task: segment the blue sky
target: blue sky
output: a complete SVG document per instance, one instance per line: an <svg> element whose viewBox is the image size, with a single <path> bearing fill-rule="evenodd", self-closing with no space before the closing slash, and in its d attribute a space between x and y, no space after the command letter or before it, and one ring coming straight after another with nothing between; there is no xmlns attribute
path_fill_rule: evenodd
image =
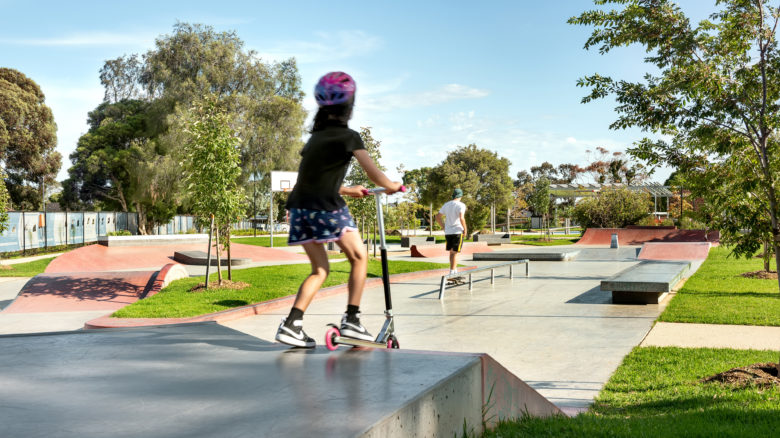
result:
<svg viewBox="0 0 780 438"><path fill-rule="evenodd" d="M542 162L586 164L586 150L601 146L613 151L623 150L644 135L639 130L611 131L607 126L616 118L611 100L584 105L579 102L586 90L575 87L577 78L595 72L636 80L646 71L639 48L620 49L605 56L582 48L591 29L567 25L566 20L593 5L585 0L537 1L343 1L339 2L305 1L202 2L198 1L70 2L0 0L0 65L21 71L41 85L58 125L58 150L65 156L58 179L67 178L68 158L79 136L86 131L86 114L102 101L103 91L97 74L105 60L152 49L155 37L170 33L176 21L207 24L219 31L232 30L267 61L296 57L303 80L306 108L311 112L317 107L310 93L318 77L329 70L342 70L351 73L359 85L352 127L371 126L374 137L382 142L383 163L394 178L399 163L407 169L436 165L455 147L475 143L511 160L511 174ZM715 1L691 0L681 2L701 19ZM652 179L662 182L670 171L661 169Z"/></svg>

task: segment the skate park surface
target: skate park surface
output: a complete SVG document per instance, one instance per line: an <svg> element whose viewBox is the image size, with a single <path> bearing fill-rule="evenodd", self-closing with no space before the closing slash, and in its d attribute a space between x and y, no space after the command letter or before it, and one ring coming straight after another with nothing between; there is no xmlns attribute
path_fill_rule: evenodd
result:
<svg viewBox="0 0 780 438"><path fill-rule="evenodd" d="M656 305L612 305L609 292L600 292L600 281L638 263L639 247L610 248L580 248L576 261L531 263L531 276L511 279L499 271L492 285L488 276L475 275L473 291L466 286L448 288L442 301L437 299L440 277L421 278L391 285L400 351L340 349L332 354L321 347L307 352L271 343L285 309L215 325L176 326L0 338L3 361L16 364L0 373L4 383L23 375L35 382L36 369L75 383L61 387L67 393L85 390L84 405L116 406L117 412L136 412L126 401L136 397L157 413L140 422L151 430L165 432L175 417L194 427L202 422L186 420L189 411L212 416L216 421L189 435L211 436L208 428L243 422L266 431L268 423L259 424L246 418L265 417L271 424L267 437L286 432L274 410L291 391L300 408L316 411L317 418L333 415L341 425L354 419L332 404L339 401L368 410L362 424L382 425L391 409L365 393L383 393L397 405L420 399L420 388L441 387L443 381L458 380L464 385L477 385L462 373L475 367L473 353L485 353L506 369L506 375L521 379L568 414L586 408L627 353L644 339L666 302ZM304 319L306 331L322 345L327 322L338 322L345 306L346 294L314 300ZM68 329L55 324L46 326L45 312L13 313L0 312L0 330L6 333ZM382 287L366 288L361 308L365 325L375 333L384 321ZM106 313L72 311L72 327ZM6 385L2 399L19 399L26 386ZM39 407L51 402L53 392L31 394L29 402ZM359 427L346 433L311 433L322 436L354 436L370 432ZM131 422L118 422L113 435L129 435ZM39 414L26 419L29 432L41 428ZM69 417L76 411L59 405L53 412ZM492 262L473 262L467 256L460 259L463 265L485 266ZM20 318L27 315L40 329L31 331ZM231 382L224 383L228 371L241 370ZM161 436L185 436L180 430L154 434ZM392 258L412 260L408 254L392 252ZM93 373L104 378L93 382L84 376ZM439 415L418 407L427 419ZM179 381L172 377L191 372L187 380ZM438 375L440 379L424 380L425 373ZM122 349L124 356L109 351L108 347ZM75 359L58 352L79 352ZM157 386L146 386L143 379L151 379ZM41 382L57 381L48 374ZM72 436L92 436L84 430ZM433 371L426 371L422 363L431 364ZM12 412L1 408L0 418ZM78 365L64 372L64 364ZM226 388L224 393L212 390L217 386ZM327 383L328 376L342 378ZM244 429L229 429L240 435ZM394 398L399 390L406 396ZM197 346L198 355L189 350Z"/></svg>

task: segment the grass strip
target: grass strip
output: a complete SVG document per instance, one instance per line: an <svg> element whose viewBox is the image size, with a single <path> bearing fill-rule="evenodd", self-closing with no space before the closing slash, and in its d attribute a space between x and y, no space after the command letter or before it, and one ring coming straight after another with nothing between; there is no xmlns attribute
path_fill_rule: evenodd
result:
<svg viewBox="0 0 780 438"><path fill-rule="evenodd" d="M22 263L12 264L4 264L5 269L0 269L0 277L31 277L43 273L48 265L55 257L50 257Z"/></svg>
<svg viewBox="0 0 780 438"><path fill-rule="evenodd" d="M780 388L776 386L769 388L750 387L739 388L719 383L700 383L699 379L734 368L760 362L777 362L780 352L747 350L715 349L691 349L671 347L636 347L626 358L610 379L588 412L571 418L561 416L544 419L527 417L502 423L494 430L485 433L484 437L686 437L742 437L775 436L780 428Z"/></svg>
<svg viewBox="0 0 780 438"><path fill-rule="evenodd" d="M658 321L673 322L775 326L780 326L780 297L777 280L746 278L741 276L742 273L763 269L762 259L736 259L728 256L729 249L721 247L711 248L708 258L697 271L676 294L660 317Z"/></svg>
<svg viewBox="0 0 780 438"><path fill-rule="evenodd" d="M233 270L233 280L249 283L250 287L241 290L221 289L212 288L205 292L188 292L192 287L205 281L204 277L188 278L175 281L154 296L138 301L115 312L112 316L126 318L153 318L190 317L215 312L295 294L302 281L312 270L308 263L300 264L271 266ZM396 261L390 260L388 266L392 274L444 268L449 265L439 263ZM347 283L350 268L349 263L345 261L330 264L330 274L323 287L333 286ZM368 259L368 278L381 277L381 264L378 260ZM212 273L211 280L215 279L216 275Z"/></svg>

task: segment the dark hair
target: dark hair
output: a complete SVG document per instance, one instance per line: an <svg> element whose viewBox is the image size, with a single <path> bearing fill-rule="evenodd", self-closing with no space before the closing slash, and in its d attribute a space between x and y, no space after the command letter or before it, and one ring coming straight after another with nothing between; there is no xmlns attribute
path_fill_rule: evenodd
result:
<svg viewBox="0 0 780 438"><path fill-rule="evenodd" d="M311 132L319 131L331 126L344 127L348 127L348 122L351 117L354 100L350 98L350 101L340 104L335 105L321 106L315 116Z"/></svg>

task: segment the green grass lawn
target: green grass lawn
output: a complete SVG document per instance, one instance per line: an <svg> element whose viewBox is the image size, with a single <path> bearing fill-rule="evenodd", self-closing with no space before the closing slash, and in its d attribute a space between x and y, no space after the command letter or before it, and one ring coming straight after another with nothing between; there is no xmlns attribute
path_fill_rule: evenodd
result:
<svg viewBox="0 0 780 438"><path fill-rule="evenodd" d="M310 264L301 264L272 266L233 270L233 280L249 283L251 286L242 290L212 289L206 292L188 292L192 287L204 281L204 277L183 279L175 281L155 295L125 307L114 313L114 317L132 318L187 317L210 313L295 294L302 281L311 271ZM389 269L392 274L444 268L449 265L424 262L389 261ZM345 261L331 264L330 274L323 287L347 283L350 268L349 263ZM368 277L381 277L381 263L370 258L368 268ZM216 275L212 274L210 280L216 280Z"/></svg>
<svg viewBox="0 0 780 438"><path fill-rule="evenodd" d="M257 246L270 247L270 236L258 236L256 237L245 237L231 238L231 242L243 244L253 245ZM275 236L273 241L274 243L274 247L287 247L287 236L279 237Z"/></svg>
<svg viewBox="0 0 780 438"><path fill-rule="evenodd" d="M29 262L6 265L11 269L0 269L0 277L31 277L43 273L48 265L55 257L50 257Z"/></svg>
<svg viewBox="0 0 780 438"><path fill-rule="evenodd" d="M673 322L726 324L780 326L780 297L777 280L744 278L740 274L746 272L760 270L763 266L761 259L743 259L727 258L728 248L716 247L711 250L708 258L671 301L660 317L658 321Z"/></svg>
<svg viewBox="0 0 780 438"><path fill-rule="evenodd" d="M719 383L698 383L702 378L737 367L759 362L777 362L780 352L719 349L687 349L671 347L659 348L641 348L637 347L626 358L608 382L589 411L574 418L558 417L543 419L527 417L517 421L503 423L494 430L484 433L485 437L729 437L761 437L776 436L780 428L780 386L764 389L753 387L739 389Z"/></svg>

